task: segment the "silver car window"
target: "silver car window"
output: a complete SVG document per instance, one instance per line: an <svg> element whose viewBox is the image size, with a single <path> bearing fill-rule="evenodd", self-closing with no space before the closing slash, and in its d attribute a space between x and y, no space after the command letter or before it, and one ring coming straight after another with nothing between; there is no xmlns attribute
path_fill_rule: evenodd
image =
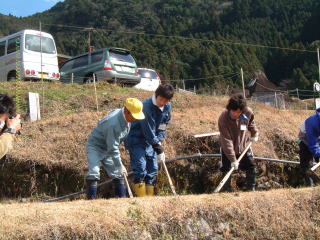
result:
<svg viewBox="0 0 320 240"><path fill-rule="evenodd" d="M157 79L157 75L155 71L140 69L137 71L139 72L141 77L144 78Z"/></svg>
<svg viewBox="0 0 320 240"><path fill-rule="evenodd" d="M131 55L127 53L123 52L109 51L110 59L111 61L115 60L120 61L132 63L135 63L135 61Z"/></svg>
<svg viewBox="0 0 320 240"><path fill-rule="evenodd" d="M83 56L82 56L75 59L74 60L73 68L83 67L84 66L88 65L88 54Z"/></svg>
<svg viewBox="0 0 320 240"><path fill-rule="evenodd" d="M91 53L91 63L96 63L101 61L103 57L103 51L97 51L99 52L95 52Z"/></svg>

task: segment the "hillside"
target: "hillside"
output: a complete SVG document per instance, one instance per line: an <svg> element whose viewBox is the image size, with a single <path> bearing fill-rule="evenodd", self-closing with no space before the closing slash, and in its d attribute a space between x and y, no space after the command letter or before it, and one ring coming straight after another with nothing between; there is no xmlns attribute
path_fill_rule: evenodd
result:
<svg viewBox="0 0 320 240"><path fill-rule="evenodd" d="M139 66L154 68L158 70L163 80L168 80L182 86L182 79L199 79L186 81L186 87L191 89L195 86L205 92L212 90L220 91L228 86L233 87L240 86L241 80L238 70L243 66L247 83L253 76L253 72L259 70L265 71L268 77L277 85L284 79L289 80L289 88L310 89L314 81L318 79L316 49L319 45L320 31L317 25L320 20L320 4L318 0L230 0L188 0L184 1L176 0L152 0L148 1L140 0L135 1L127 0L122 1L110 0L64 0L47 11L24 18L18 18L0 15L0 35L6 35L24 28L30 28L39 29L39 22L42 22L43 30L52 33L55 37L59 53L74 55L87 51L88 27L94 28L91 33L92 45L97 49L102 47L111 46L123 47L131 50ZM263 45L304 50L309 51L293 51L270 48L259 47L255 45ZM168 36L180 36L184 38L166 37Z"/></svg>
<svg viewBox="0 0 320 240"><path fill-rule="evenodd" d="M52 203L0 204L0 239L115 239L140 240L163 239L192 239L196 240L215 239L305 239L315 240L320 238L319 216L320 188L316 188L233 194L219 194L145 198L135 199L118 199L87 201L79 201L63 203Z"/></svg>
<svg viewBox="0 0 320 240"><path fill-rule="evenodd" d="M87 137L94 127L97 121L114 108L121 107L125 98L130 97L137 97L141 100L151 96L151 93L128 88L123 88L103 83L97 85L99 112L95 111L95 99L92 85L64 84L58 83L54 84L46 83L43 89L44 95L43 120L31 123L25 120L23 132L17 140L17 147L1 162L2 166L0 173L0 191L3 196L15 198L28 197L39 199L71 193L83 189L86 169L86 159L84 148ZM217 131L217 121L227 102L228 98L223 96L189 95L177 93L173 100L173 117L168 129L168 133L165 145L167 158L173 158L179 156L193 155L199 152L203 154L219 153L218 137L209 137L197 139L192 135ZM314 111L306 110L280 110L257 103L249 101L249 105L255 112L256 123L260 131L260 141L254 145L253 149L256 156L276 158L298 161L298 148L295 142L300 125L307 116L311 115ZM185 194L196 193L211 193L222 177L219 171L219 158L197 158L190 160L185 160L167 164L179 193ZM259 162L258 189L265 190L272 188L297 187L303 184L298 167L294 165L272 164ZM22 100L20 112L26 117L27 107L26 103L28 90L42 93L41 83L23 82L20 93ZM165 175L160 171L158 194L167 194L169 190ZM15 93L15 87L10 83L1 83L0 92ZM243 173L236 173L233 185L243 189ZM101 196L109 197L111 189L108 185L101 190ZM121 151L125 164L129 166L128 154L122 146Z"/></svg>

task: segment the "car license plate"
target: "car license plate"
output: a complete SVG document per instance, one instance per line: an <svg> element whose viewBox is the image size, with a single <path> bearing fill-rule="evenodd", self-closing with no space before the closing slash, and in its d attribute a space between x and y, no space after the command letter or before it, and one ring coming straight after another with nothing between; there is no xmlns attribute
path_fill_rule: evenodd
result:
<svg viewBox="0 0 320 240"><path fill-rule="evenodd" d="M126 72L131 72L131 68L123 66L122 65L122 70Z"/></svg>
<svg viewBox="0 0 320 240"><path fill-rule="evenodd" d="M48 76L48 74L39 74L39 78L47 78Z"/></svg>
<svg viewBox="0 0 320 240"><path fill-rule="evenodd" d="M115 66L116 71L123 71L123 70L121 66Z"/></svg>

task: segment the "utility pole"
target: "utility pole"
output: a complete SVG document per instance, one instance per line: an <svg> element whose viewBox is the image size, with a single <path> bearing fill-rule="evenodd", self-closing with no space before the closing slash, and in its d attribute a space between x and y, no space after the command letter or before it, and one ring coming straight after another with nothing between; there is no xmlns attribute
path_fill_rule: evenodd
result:
<svg viewBox="0 0 320 240"><path fill-rule="evenodd" d="M42 93L42 110L44 114L44 87L43 75L44 77L43 70L43 64L42 47L42 25L40 20L39 24L40 36L40 61L41 67L40 65L41 77Z"/></svg>
<svg viewBox="0 0 320 240"><path fill-rule="evenodd" d="M91 32L89 29L88 40L88 51L91 52Z"/></svg>
<svg viewBox="0 0 320 240"><path fill-rule="evenodd" d="M41 67L40 65L41 73L41 80L43 83L43 74L42 65L43 61L42 56L42 28L41 21L39 22L40 38L40 61Z"/></svg>
<svg viewBox="0 0 320 240"><path fill-rule="evenodd" d="M241 75L242 83L243 93L243 97L246 98L245 92L244 81L243 70L241 67Z"/></svg>
<svg viewBox="0 0 320 240"><path fill-rule="evenodd" d="M92 51L91 46L91 32L95 29L93 28L85 28L85 31L88 31L88 42L87 40L88 47L88 51L91 52Z"/></svg>

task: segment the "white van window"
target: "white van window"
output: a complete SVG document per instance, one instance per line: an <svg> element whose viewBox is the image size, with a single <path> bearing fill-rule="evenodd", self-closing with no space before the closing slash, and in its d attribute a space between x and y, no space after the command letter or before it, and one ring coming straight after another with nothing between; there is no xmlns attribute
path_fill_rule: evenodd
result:
<svg viewBox="0 0 320 240"><path fill-rule="evenodd" d="M103 56L103 51L97 51L99 52L95 52L91 53L91 63L96 63L101 61Z"/></svg>
<svg viewBox="0 0 320 240"><path fill-rule="evenodd" d="M26 34L25 41L25 47L27 50L39 52L41 51L40 40L40 36L33 35L29 34ZM44 53L51 54L55 54L56 52L53 39L46 37L41 37L42 52Z"/></svg>
<svg viewBox="0 0 320 240"><path fill-rule="evenodd" d="M84 55L84 56L79 57L75 59L74 60L73 68L76 68L88 65L88 55Z"/></svg>
<svg viewBox="0 0 320 240"><path fill-rule="evenodd" d="M17 51L17 46L20 47L20 36L13 38L8 40L7 53L8 54L12 53Z"/></svg>
<svg viewBox="0 0 320 240"><path fill-rule="evenodd" d="M124 62L135 63L135 62L133 58L130 54L124 52L112 51L111 50L109 51L110 57L111 62L113 60L122 61Z"/></svg>
<svg viewBox="0 0 320 240"><path fill-rule="evenodd" d="M6 55L5 54L5 49L6 41L2 41L1 43L0 41L0 56Z"/></svg>

